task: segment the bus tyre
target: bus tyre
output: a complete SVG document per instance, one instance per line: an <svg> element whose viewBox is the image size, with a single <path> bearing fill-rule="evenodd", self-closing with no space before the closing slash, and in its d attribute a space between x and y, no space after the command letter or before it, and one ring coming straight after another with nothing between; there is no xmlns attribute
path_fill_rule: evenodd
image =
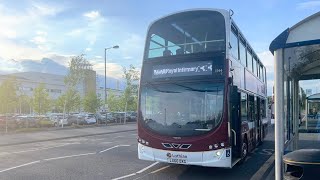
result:
<svg viewBox="0 0 320 180"><path fill-rule="evenodd" d="M246 140L244 141L243 142L241 148L241 158L240 163L243 163L245 160L247 156L248 152L248 147L247 140Z"/></svg>

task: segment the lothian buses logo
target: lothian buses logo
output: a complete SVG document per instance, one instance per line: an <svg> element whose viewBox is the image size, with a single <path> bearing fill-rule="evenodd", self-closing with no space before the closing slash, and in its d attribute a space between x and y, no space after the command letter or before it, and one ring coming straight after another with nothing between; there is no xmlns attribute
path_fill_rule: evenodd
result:
<svg viewBox="0 0 320 180"><path fill-rule="evenodd" d="M183 159L187 159L187 155L182 154L178 154L168 153L166 154L167 158L176 158Z"/></svg>

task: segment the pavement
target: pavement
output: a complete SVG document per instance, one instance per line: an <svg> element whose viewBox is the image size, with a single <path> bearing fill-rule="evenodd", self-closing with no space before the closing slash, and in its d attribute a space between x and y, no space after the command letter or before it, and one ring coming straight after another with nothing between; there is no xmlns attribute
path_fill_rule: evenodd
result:
<svg viewBox="0 0 320 180"><path fill-rule="evenodd" d="M87 136L92 136L104 134L111 134L117 132L136 131L136 124L130 124L122 125L104 126L98 127L78 128L80 129L74 128L69 128L57 130L35 132L25 133L9 134L0 136L0 147L3 146L15 145L19 144L23 144L35 142L47 141L63 139L69 138L73 138Z"/></svg>
<svg viewBox="0 0 320 180"><path fill-rule="evenodd" d="M303 126L301 126L299 132L299 138L298 145L298 149L320 149L320 133L314 133L314 131L303 131L305 127ZM269 172L269 173L266 178L268 180L273 180L275 179L275 175L274 162L273 163L272 168Z"/></svg>
<svg viewBox="0 0 320 180"><path fill-rule="evenodd" d="M29 133L26 138L47 140L46 141L32 142L25 144L9 145L10 141L5 143L2 141L9 138L15 143L21 138L26 135L21 134L9 135L15 138L4 137L0 137L0 143L7 145L0 147L0 177L4 180L10 179L21 180L55 179L80 180L99 180L140 179L144 180L151 179L181 179L185 180L218 179L264 179L268 175L268 171L272 166L272 158L274 150L274 141L272 128L263 144L250 153L244 163L237 165L231 169L213 168L193 166L189 166L143 161L137 158L137 140L136 126L131 124L119 126L67 130L52 132ZM91 133L105 133L87 136ZM67 137L67 133L70 137L62 139L62 137ZM79 135L85 135L80 137Z"/></svg>

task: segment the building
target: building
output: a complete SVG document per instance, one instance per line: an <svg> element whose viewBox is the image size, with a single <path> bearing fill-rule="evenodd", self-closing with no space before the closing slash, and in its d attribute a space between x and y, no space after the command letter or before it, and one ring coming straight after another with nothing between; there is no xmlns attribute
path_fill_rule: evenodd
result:
<svg viewBox="0 0 320 180"><path fill-rule="evenodd" d="M50 99L54 100L58 99L61 95L65 93L66 89L64 82L65 76L61 75L44 73L36 72L19 72L21 73L16 73L4 75L0 75L0 84L8 78L14 77L18 83L19 89L17 93L19 95L25 95L31 97L33 96L34 89L38 87L40 83L43 83L50 97ZM86 69L88 75L84 79L76 88L82 98L90 92L95 92L100 99L104 101L105 95L104 87L98 87L96 80L96 72L91 69ZM122 96L123 91L119 89L107 88L107 92L112 93L116 96ZM100 111L104 111L104 107L101 107Z"/></svg>
<svg viewBox="0 0 320 180"><path fill-rule="evenodd" d="M23 72L19 73L15 73L6 75L1 75L0 78L0 84L5 80L10 77L15 77L17 81L19 86L19 90L18 94L29 96L31 97L33 94L34 89L39 86L40 82L44 84L51 99L57 99L60 95L64 93L66 89L65 90L64 80L64 76L60 75L36 72Z"/></svg>

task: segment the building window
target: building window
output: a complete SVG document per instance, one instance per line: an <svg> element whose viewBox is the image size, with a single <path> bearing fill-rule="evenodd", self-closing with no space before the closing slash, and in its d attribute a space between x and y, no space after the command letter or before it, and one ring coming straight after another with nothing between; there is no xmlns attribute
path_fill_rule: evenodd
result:
<svg viewBox="0 0 320 180"><path fill-rule="evenodd" d="M235 32L232 31L231 33L230 40L231 49L231 53L237 60L239 59L238 48L239 48L238 45L238 38Z"/></svg>
<svg viewBox="0 0 320 180"><path fill-rule="evenodd" d="M50 92L55 93L61 93L63 91L59 89L51 89Z"/></svg>

